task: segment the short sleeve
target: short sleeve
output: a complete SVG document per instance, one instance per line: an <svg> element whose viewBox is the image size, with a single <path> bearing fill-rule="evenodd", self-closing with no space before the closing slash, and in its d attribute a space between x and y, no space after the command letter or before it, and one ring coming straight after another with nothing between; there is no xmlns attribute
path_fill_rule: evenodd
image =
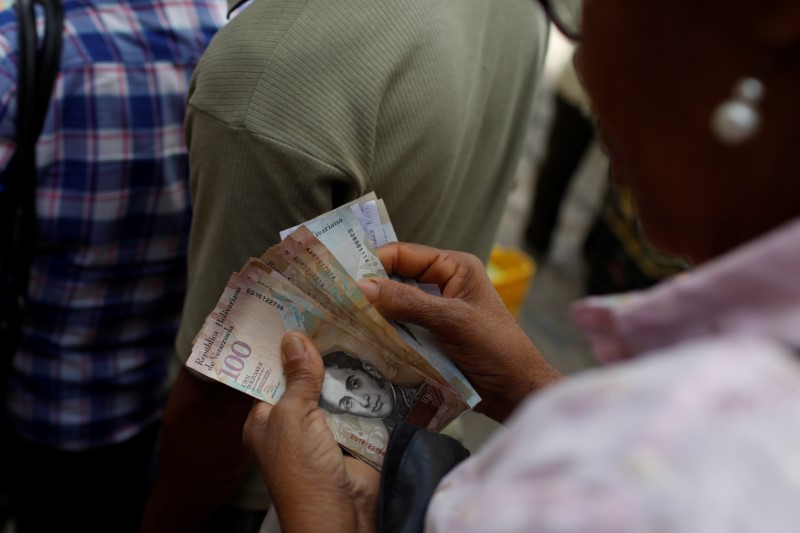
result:
<svg viewBox="0 0 800 533"><path fill-rule="evenodd" d="M250 257L258 257L270 246L280 241L279 232L332 209L342 202L356 197L355 185L345 173L300 151L274 140L257 135L247 129L226 124L190 105L186 126L190 163L190 184L193 208L193 220L189 248L187 293L177 343L177 358L181 363L189 357L192 340L219 298L230 275L241 268Z"/></svg>

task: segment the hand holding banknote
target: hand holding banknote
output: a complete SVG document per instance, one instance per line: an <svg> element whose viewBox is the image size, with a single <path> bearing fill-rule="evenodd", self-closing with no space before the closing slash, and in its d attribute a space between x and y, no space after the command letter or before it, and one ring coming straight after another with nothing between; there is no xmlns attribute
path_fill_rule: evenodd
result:
<svg viewBox="0 0 800 533"><path fill-rule="evenodd" d="M387 277L372 244L395 238L386 212L372 194L341 207L287 231L281 241L247 262L230 277L216 305L195 337L187 368L274 406L285 392L286 382L281 361L281 339L287 331L303 332L322 356L324 377L318 400L335 441L355 456L380 470L391 434L401 422L437 432L480 401L479 395L453 362L437 347L430 333L413 325L387 321L371 304L358 287L357 280Z"/></svg>
<svg viewBox="0 0 800 533"><path fill-rule="evenodd" d="M332 433L318 404L323 382L323 364L321 356L310 340L301 334L292 333L285 335L281 343L282 361L286 379L286 387L282 398L273 406L264 402L254 402L243 431L243 440L256 456L263 476L269 488L284 531L309 531L318 529L322 523L330 531L373 531L375 526L380 474L365 462L343 454Z"/></svg>
<svg viewBox="0 0 800 533"><path fill-rule="evenodd" d="M545 361L508 312L487 277L479 260L467 254L443 251L419 245L401 243L380 248L377 253L388 273L438 285L443 295L435 297L415 286L384 279L364 279L359 284L366 296L385 317L418 324L431 329L448 354L458 363L484 398L479 408L501 422L527 394L560 378L560 374ZM302 336L292 333L284 337L282 348L284 352L283 363L287 382L284 394L274 407L260 401L254 405L244 430L244 440L256 455L263 475L272 493L283 531L305 531L322 523L331 531L366 530L374 528L379 482L379 474L364 464L342 456L317 404L324 393L322 360L313 344ZM287 350L289 338L303 339L301 355L291 359ZM309 507L308 501L320 502Z"/></svg>
<svg viewBox="0 0 800 533"><path fill-rule="evenodd" d="M477 409L501 423L529 393L561 378L561 374L544 359L506 308L487 276L484 266L477 257L465 253L439 250L418 244L396 243L378 248L377 254L389 275L415 279L420 283L438 285L442 297L431 295L413 286L386 279L371 278L360 281L359 286L378 311L388 319L418 324L430 330L446 353L453 359L483 398Z"/></svg>

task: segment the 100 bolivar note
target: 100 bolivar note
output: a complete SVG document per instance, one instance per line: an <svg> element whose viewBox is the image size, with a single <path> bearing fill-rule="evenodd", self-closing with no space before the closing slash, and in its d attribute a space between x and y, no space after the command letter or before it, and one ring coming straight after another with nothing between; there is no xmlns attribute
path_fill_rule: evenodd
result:
<svg viewBox="0 0 800 533"><path fill-rule="evenodd" d="M232 275L216 306L197 335L187 365L191 369L261 400L274 404L283 394L285 383L280 361L280 341L286 331L300 331L308 335L322 355L325 373L319 404L338 443L353 454L377 468L381 466L390 434L399 422L403 422L438 431L469 408L468 399L417 352L413 350L371 306L343 265L304 227L293 237L267 251L260 259L251 259L239 272ZM353 252L362 253L361 259L345 261L352 269L368 275L386 275L373 261L374 249L367 243L367 254L358 240ZM343 248L354 233L352 224L338 224L346 234L328 237L328 242L340 243ZM335 225L326 231L336 231Z"/></svg>

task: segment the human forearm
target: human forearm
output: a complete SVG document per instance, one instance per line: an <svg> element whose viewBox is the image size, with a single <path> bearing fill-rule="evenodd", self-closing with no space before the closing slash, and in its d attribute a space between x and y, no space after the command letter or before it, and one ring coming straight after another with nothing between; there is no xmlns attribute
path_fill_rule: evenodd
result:
<svg viewBox="0 0 800 533"><path fill-rule="evenodd" d="M241 442L241 432L252 402L247 396L215 383L201 381L190 374L188 370L182 369L174 385L165 410L156 481L144 516L142 531L196 531L232 495L253 460Z"/></svg>
<svg viewBox="0 0 800 533"><path fill-rule="evenodd" d="M487 313L480 307L458 306L459 309L443 310L443 314L452 312L447 321L455 320L465 325L460 332L469 342L459 342L453 335L441 340L442 345L481 394L483 400L475 409L500 423L505 423L507 419L527 397L539 390L565 378L562 374L550 364L513 318L504 308L495 309L493 313ZM464 315L457 318L458 313Z"/></svg>
<svg viewBox="0 0 800 533"><path fill-rule="evenodd" d="M481 412L500 423L504 423L507 419L529 395L564 378L562 374L547 361L520 328L519 332L520 338L518 344L518 372L510 374L513 379L506 378L505 386L499 381L496 388L497 394L488 398L481 407Z"/></svg>

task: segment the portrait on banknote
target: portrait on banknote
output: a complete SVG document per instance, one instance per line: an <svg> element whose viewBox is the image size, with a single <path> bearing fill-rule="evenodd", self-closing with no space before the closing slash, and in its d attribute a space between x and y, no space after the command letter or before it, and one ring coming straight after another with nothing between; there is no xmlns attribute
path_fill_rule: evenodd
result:
<svg viewBox="0 0 800 533"><path fill-rule="evenodd" d="M381 419L388 434L406 417L424 385L422 379L417 386L401 385L392 383L373 365L351 354L341 350L337 350L322 356L325 370L324 379L320 397L320 407L332 414L348 414L364 418Z"/></svg>

